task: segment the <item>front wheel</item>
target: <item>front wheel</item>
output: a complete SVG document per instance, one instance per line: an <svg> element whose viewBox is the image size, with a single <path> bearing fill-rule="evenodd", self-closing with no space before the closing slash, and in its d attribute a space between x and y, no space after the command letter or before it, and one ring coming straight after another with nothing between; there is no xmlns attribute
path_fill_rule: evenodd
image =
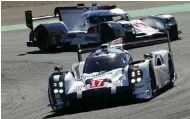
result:
<svg viewBox="0 0 190 119"><path fill-rule="evenodd" d="M56 49L57 47L57 43L56 36L54 36L50 35L46 28L44 26L40 25L35 29L35 34L33 35L35 35L37 47L42 51L52 51Z"/></svg>

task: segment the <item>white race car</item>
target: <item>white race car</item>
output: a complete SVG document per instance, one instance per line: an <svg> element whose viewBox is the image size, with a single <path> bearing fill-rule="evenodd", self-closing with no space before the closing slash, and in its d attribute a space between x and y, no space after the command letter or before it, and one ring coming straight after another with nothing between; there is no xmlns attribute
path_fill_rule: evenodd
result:
<svg viewBox="0 0 190 119"><path fill-rule="evenodd" d="M104 98L116 95L129 95L138 99L150 99L155 96L157 91L162 88L166 86L173 86L175 81L177 77L173 64L172 53L166 50L162 50L154 51L149 54L144 54L144 59L142 60L134 61L131 55L125 50L120 47L124 44L116 44L112 41L111 43L104 45L91 53L85 61L81 61L81 54L83 51L79 50L79 62L72 65L71 71L67 72L62 71L62 66L55 66L55 72L50 76L49 80L48 89L49 101L52 108L55 112L61 109L67 108L72 105L75 101L80 100L85 100L87 101L95 99L94 102L99 97L106 97ZM122 40L121 38L116 40Z"/></svg>
<svg viewBox="0 0 190 119"><path fill-rule="evenodd" d="M91 6L87 6L65 7L59 7L55 8L54 13L56 15L50 16L43 16L35 18L32 17L32 11L25 11L26 19L26 24L31 30L29 42L27 42L27 46L33 46L37 47L42 50L51 50L59 46L66 47L70 45L75 45L79 44L83 45L94 44L101 44L106 43L113 40L117 38L124 37L124 42L143 41L149 42L149 40L154 38L154 41L159 40L166 39L166 27L170 26L171 28L169 32L172 40L178 39L178 30L177 23L174 17L170 15L166 14L155 15L144 17L139 19L131 20L128 14L123 10L119 8L114 5L110 5L98 6L95 5ZM38 25L36 28L33 28L33 21L51 18L56 18L54 17L58 16L60 21L58 22L46 23Z"/></svg>

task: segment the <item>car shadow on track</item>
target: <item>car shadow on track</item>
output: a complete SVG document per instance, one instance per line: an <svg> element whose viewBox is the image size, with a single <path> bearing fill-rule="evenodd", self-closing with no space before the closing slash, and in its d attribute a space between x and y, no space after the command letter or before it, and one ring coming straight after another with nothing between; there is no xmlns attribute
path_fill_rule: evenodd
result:
<svg viewBox="0 0 190 119"><path fill-rule="evenodd" d="M55 54L67 52L77 52L78 50L79 49L75 46L69 46L65 47L59 47L55 49L52 49L48 51L44 51L38 50L28 52L19 54L16 56L23 56L29 54ZM97 45L89 45L87 46L81 46L81 49L89 49L90 48L91 49L96 48L99 46Z"/></svg>
<svg viewBox="0 0 190 119"><path fill-rule="evenodd" d="M24 56L30 54L57 54L65 52L77 52L77 48L73 47L68 48L64 48L60 47L62 48L58 48L51 51L45 51L37 50L24 53L19 54L16 56Z"/></svg>
<svg viewBox="0 0 190 119"><path fill-rule="evenodd" d="M27 52L24 54L56 54L66 52L77 52L77 48L73 47L67 48L60 47L62 48L58 48L50 51L43 51L39 50ZM20 56L22 56L22 54L17 55Z"/></svg>
<svg viewBox="0 0 190 119"><path fill-rule="evenodd" d="M54 49L50 51L43 51L39 50L27 52L25 53L19 54L16 56L23 56L29 54L56 54L66 52L77 52L78 50L77 46L68 46L66 47L61 47ZM134 45L130 45L126 47L123 48L126 50L137 48L151 46L159 44L166 43L166 41L162 42L158 42L153 44L148 44ZM81 46L81 49L94 49L100 47L100 43L99 45L89 44L91 45L86 46L88 45L84 46ZM180 37L179 39L173 41L181 40L182 38ZM89 50L88 52L90 52Z"/></svg>
<svg viewBox="0 0 190 119"><path fill-rule="evenodd" d="M58 112L54 113L56 112L50 112L51 114L44 117L42 118L44 119L56 117L72 114L87 112L98 110L107 109L116 107L121 106L125 106L137 104L144 103L151 103L151 101L155 99L158 96L168 91L174 87L166 86L168 87L166 87L159 91L156 97L152 99L148 100L142 100L128 99L124 98L111 100L101 101L99 101L91 103L87 102L89 103L83 103L76 105L74 106L76 107L68 108L66 109L68 110L62 110Z"/></svg>
<svg viewBox="0 0 190 119"><path fill-rule="evenodd" d="M44 119L49 118L62 116L70 114L82 113L83 112L88 112L92 111L105 109L112 108L120 106L124 106L133 104L137 104L136 103L135 101L128 100L127 102L125 99L125 101L122 99L123 100L119 99L121 100L110 101L110 100L99 102L101 101L97 101L92 103L88 102L89 103L83 103L76 105L74 106L76 107L67 108L67 110L62 110L58 112L54 113L56 112L51 113L51 114L44 117L42 118Z"/></svg>

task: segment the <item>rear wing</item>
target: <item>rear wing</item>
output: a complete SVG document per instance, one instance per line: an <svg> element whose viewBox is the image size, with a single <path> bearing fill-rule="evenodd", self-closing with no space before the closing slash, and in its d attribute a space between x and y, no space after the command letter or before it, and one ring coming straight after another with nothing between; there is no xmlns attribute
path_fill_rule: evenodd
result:
<svg viewBox="0 0 190 119"><path fill-rule="evenodd" d="M69 31L78 31L87 30L83 27L86 22L86 18L82 15L87 11L96 10L108 9L112 9L116 7L116 5L103 5L97 6L95 2L94 4L93 1L91 6L86 6L82 3L77 4L77 6L69 7L56 7L51 15L47 15L35 17L33 17L32 12L31 10L25 11L25 19L26 25L31 31L29 37L29 41L27 42L27 46L34 47L36 47L37 46L34 33L35 31L35 27L33 22L35 21L49 19L58 18L58 20L64 22L64 23ZM49 20L45 22L45 23L50 21Z"/></svg>
<svg viewBox="0 0 190 119"><path fill-rule="evenodd" d="M34 21L49 19L55 18L59 18L60 21L63 21L64 17L64 13L66 13L70 11L77 10L81 10L85 7L82 8L78 7L57 7L54 9L54 13L51 15L47 15L35 17L33 17L32 12L31 10L25 11L25 16L26 26L32 30L34 29L33 24Z"/></svg>
<svg viewBox="0 0 190 119"><path fill-rule="evenodd" d="M88 11L96 10L111 9L115 8L117 6L115 5L102 5L98 6L97 4L92 2L92 5L90 6L86 6L82 3L78 3L77 6L67 7L56 7L51 15L46 15L37 17L33 17L32 12L31 10L25 11L25 16L26 26L32 30L34 29L33 24L34 21L48 19L55 18L59 18L59 21L63 21L65 23L69 30L73 29L71 28L77 25L83 25L86 20L84 18L82 14Z"/></svg>
<svg viewBox="0 0 190 119"><path fill-rule="evenodd" d="M88 10L90 10L97 9L97 8L96 4L92 4L92 6L84 6L84 4L83 3L79 3L79 4L76 5L78 6L66 7L56 7L51 15L47 15L35 17L33 17L32 12L31 10L25 11L25 16L26 26L32 30L34 29L33 22L35 21L42 20L46 19L59 18L59 20L64 22L67 26L68 27L72 25L74 23L76 23L76 21L83 21L81 20L85 21L81 18L82 16L82 14ZM71 21L74 20L74 22Z"/></svg>
<svg viewBox="0 0 190 119"><path fill-rule="evenodd" d="M57 10L55 7L54 14L55 15L47 15L43 16L33 17L32 12L31 10L25 11L25 16L26 26L33 31L34 27L33 26L33 22L35 21L47 19L55 18L59 16L59 15L56 14Z"/></svg>
<svg viewBox="0 0 190 119"><path fill-rule="evenodd" d="M119 38L110 42L106 44L102 44L101 46L92 48L82 49L81 48L80 44L78 44L78 52L77 50L78 61L81 62L82 60L82 54L96 50L100 48L110 47L121 48L126 50L128 49L132 49L134 48L146 46L153 45L161 43L163 43L167 42L168 44L168 49L171 54L173 60L173 58L172 51L170 43L170 37L169 32L167 29L167 37L157 39L153 39L146 41L148 40L141 40L127 43L123 43L123 38ZM168 29L170 28L166 28Z"/></svg>
<svg viewBox="0 0 190 119"><path fill-rule="evenodd" d="M83 5L85 4L77 4L77 6L71 7L56 7L51 15L47 15L35 17L33 17L32 12L31 10L25 11L25 19L26 25L31 31L29 37L29 41L27 42L27 46L33 47L37 47L36 42L34 38L35 37L34 34L35 29L34 26L34 21L36 21L48 19L58 18L60 20L58 21L63 21L66 25L68 29L69 27L69 25L75 25L73 24L77 22L69 22L72 21L69 19L74 19L76 21L76 18L72 18L72 14L67 14L68 12L77 11L75 10L81 11L81 12L80 16L84 11L83 10L87 7ZM66 16L69 15L70 15L70 18ZM74 16L76 16L75 14ZM67 23L69 24L66 24Z"/></svg>

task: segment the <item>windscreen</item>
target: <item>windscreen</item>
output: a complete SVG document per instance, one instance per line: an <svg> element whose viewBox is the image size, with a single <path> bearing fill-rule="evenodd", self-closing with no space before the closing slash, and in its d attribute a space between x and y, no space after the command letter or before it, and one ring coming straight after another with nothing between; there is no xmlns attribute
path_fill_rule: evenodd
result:
<svg viewBox="0 0 190 119"><path fill-rule="evenodd" d="M123 68L127 65L125 64L129 61L125 61L127 60L121 57L111 58L106 56L104 57L103 55L102 57L92 58L88 58L85 65L84 69L84 73L91 73L95 72L108 71L119 68Z"/></svg>

